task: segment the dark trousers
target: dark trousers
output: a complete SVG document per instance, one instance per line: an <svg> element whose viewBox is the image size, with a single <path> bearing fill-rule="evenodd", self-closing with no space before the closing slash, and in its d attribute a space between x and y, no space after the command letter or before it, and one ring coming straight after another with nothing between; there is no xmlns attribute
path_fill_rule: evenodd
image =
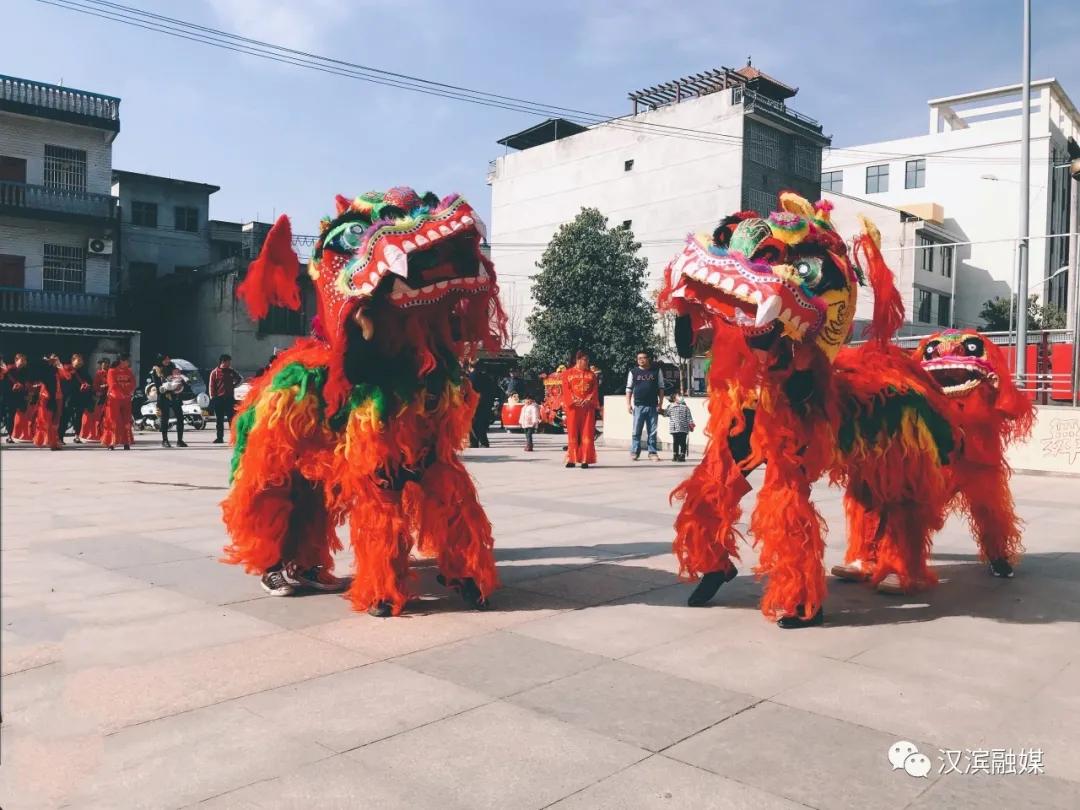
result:
<svg viewBox="0 0 1080 810"><path fill-rule="evenodd" d="M526 441L526 450L533 450L534 448L533 438L536 430L535 428L524 428L524 432Z"/></svg>
<svg viewBox="0 0 1080 810"><path fill-rule="evenodd" d="M478 407L472 422L472 430L470 436L470 447L489 447L488 429L491 419L491 407L490 403L482 404Z"/></svg>
<svg viewBox="0 0 1080 810"><path fill-rule="evenodd" d="M161 432L163 441L168 441L168 429L170 417L175 418L176 422L177 440L182 442L184 429L184 422L182 408L182 402L179 396L174 397L159 397L157 404Z"/></svg>
<svg viewBox="0 0 1080 810"><path fill-rule="evenodd" d="M81 429L82 417L87 405L86 401L81 397L74 397L69 401L65 401L65 411L63 420L61 426L60 435L62 439L68 426L70 426L75 437L78 437Z"/></svg>
<svg viewBox="0 0 1080 810"><path fill-rule="evenodd" d="M685 460L688 448L688 433L672 433L673 445L673 456L675 460Z"/></svg>
<svg viewBox="0 0 1080 810"><path fill-rule="evenodd" d="M235 400L231 397L217 397L214 402L214 410L216 421L216 438L220 441L224 441L224 426L227 419L231 426L235 409Z"/></svg>

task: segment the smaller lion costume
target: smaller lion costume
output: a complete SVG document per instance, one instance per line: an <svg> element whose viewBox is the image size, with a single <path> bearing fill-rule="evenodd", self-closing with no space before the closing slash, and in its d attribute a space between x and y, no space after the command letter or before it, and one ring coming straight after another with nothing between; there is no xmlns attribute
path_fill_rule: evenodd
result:
<svg viewBox="0 0 1080 810"><path fill-rule="evenodd" d="M1005 456L1008 445L1029 437L1035 415L1032 403L1013 383L1003 353L991 340L977 332L950 329L924 338L912 355L945 398L944 413L960 441L944 471L946 495L939 507L967 515L982 558L995 576L1010 577L1023 550L1021 522L1016 514L1009 484L1011 472ZM848 579L883 580L879 543L880 515L865 511L849 491L845 504L849 521L849 544L844 565L832 569L835 575ZM926 579L915 585L930 584ZM944 516L934 523L944 523Z"/></svg>
<svg viewBox="0 0 1080 810"><path fill-rule="evenodd" d="M410 597L410 551L433 557L445 582L459 589L471 607L483 608L497 585L491 527L458 454L466 444L477 399L463 372L463 360L480 348L497 349L506 327L492 263L481 253L482 224L470 205L457 194L442 198L401 187L348 199L338 196L336 216L325 218L307 268L319 302L315 336L296 341L253 384L234 423L232 488L222 507L231 542L225 560L260 574L284 562L333 569L333 553L342 547L335 529L347 520L357 568L349 593L354 608L382 616L400 613ZM299 308L298 261L292 249L289 221L280 217L238 292L255 318L264 317L271 305Z"/></svg>

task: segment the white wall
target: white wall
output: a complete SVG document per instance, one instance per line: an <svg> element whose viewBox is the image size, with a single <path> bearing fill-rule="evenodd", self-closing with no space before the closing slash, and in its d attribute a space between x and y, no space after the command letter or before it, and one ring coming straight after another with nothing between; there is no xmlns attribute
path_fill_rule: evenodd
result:
<svg viewBox="0 0 1080 810"><path fill-rule="evenodd" d="M89 238L100 236L101 227L78 223L65 223L8 217L0 217L0 253L25 257L25 289L42 289L43 248L46 243L82 248L85 252ZM104 295L110 294L110 256L86 255L86 293Z"/></svg>
<svg viewBox="0 0 1080 810"><path fill-rule="evenodd" d="M595 207L607 216L612 227L631 219L631 228L649 264L650 290L658 287L664 269L689 231L712 230L721 217L740 207L742 158L741 144L697 141L602 125L583 133L499 158L492 181L492 218L489 237L492 244L492 257L504 288L513 282L520 307L532 309L528 277L536 273L535 263L560 225L573 219L583 207ZM634 120L695 129L742 137L742 108L730 106L730 93L721 92L638 115ZM634 160L633 170L623 171L626 160Z"/></svg>
<svg viewBox="0 0 1080 810"><path fill-rule="evenodd" d="M836 149L824 155L822 171L844 171L843 193L893 207L934 201L944 207L945 226L966 241L985 243L957 248L957 299L954 303L958 325L973 326L980 324L978 313L986 299L1009 295L1016 266L1014 242L1019 227L1020 120L1019 115L969 124L967 128L932 132L918 136L850 147L859 153ZM1032 103L1031 131L1030 272L1032 293L1043 278L1046 258L1045 240L1033 238L1047 234L1050 139L1061 140L1057 125L1051 126L1051 108L1056 109L1049 87L1043 87ZM926 187L905 190L905 158L888 155L926 156ZM866 194L866 167L888 163L890 170L888 192ZM997 179L983 179L986 174Z"/></svg>
<svg viewBox="0 0 1080 810"><path fill-rule="evenodd" d="M112 145L109 139L114 133L89 127L7 113L0 113L0 155L27 160L26 183L40 185L44 182L44 148L46 144L84 150L87 154L87 192L109 195L111 184L112 162Z"/></svg>

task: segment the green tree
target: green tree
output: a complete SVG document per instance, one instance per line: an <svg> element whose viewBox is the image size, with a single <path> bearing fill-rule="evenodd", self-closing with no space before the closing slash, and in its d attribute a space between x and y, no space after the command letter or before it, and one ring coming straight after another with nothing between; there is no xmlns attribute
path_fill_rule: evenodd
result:
<svg viewBox="0 0 1080 810"><path fill-rule="evenodd" d="M533 278L533 297L537 308L526 320L534 342L526 361L527 366L538 371L548 371L562 363L571 364L576 350L588 350L593 364L602 370L602 392L610 393L622 390L626 370L633 362L637 352L643 349L657 352L658 340L654 327L655 310L645 297L647 261L637 255L640 246L628 227L608 228L607 219L597 209L583 208L574 220L561 226L549 244L537 266L540 272Z"/></svg>
<svg viewBox="0 0 1080 810"><path fill-rule="evenodd" d="M1015 319L1010 317L1010 307L1015 311L1016 295L1010 297L999 297L986 301L979 315L984 323L984 329L988 331L1007 331L1010 327L1010 321L1015 328ZM1035 330L1065 328L1065 314L1056 307L1039 305L1038 295L1029 295L1028 306L1028 329Z"/></svg>

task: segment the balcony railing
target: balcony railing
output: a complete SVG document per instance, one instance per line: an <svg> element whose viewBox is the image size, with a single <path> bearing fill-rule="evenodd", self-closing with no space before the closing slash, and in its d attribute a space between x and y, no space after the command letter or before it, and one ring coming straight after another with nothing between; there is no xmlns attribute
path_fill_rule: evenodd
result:
<svg viewBox="0 0 1080 810"><path fill-rule="evenodd" d="M743 86L734 86L732 90L732 104L741 104L747 111L757 108L762 108L793 120L818 132L822 131L822 125L816 120L787 107L784 103L764 96L757 92Z"/></svg>
<svg viewBox="0 0 1080 810"><path fill-rule="evenodd" d="M59 316L99 320L115 318L115 299L108 295L100 295L78 292L55 292L43 290L0 287L0 318L22 320L27 316Z"/></svg>
<svg viewBox="0 0 1080 810"><path fill-rule="evenodd" d="M80 191L61 190L44 186L6 181L0 181L0 211L11 213L8 209L17 209L15 212L65 214L104 219L112 218L116 209L117 199L109 195Z"/></svg>
<svg viewBox="0 0 1080 810"><path fill-rule="evenodd" d="M119 98L4 75L0 75L0 102L35 108L39 111L47 111L65 116L73 116L97 121L97 125L114 130L119 129Z"/></svg>

